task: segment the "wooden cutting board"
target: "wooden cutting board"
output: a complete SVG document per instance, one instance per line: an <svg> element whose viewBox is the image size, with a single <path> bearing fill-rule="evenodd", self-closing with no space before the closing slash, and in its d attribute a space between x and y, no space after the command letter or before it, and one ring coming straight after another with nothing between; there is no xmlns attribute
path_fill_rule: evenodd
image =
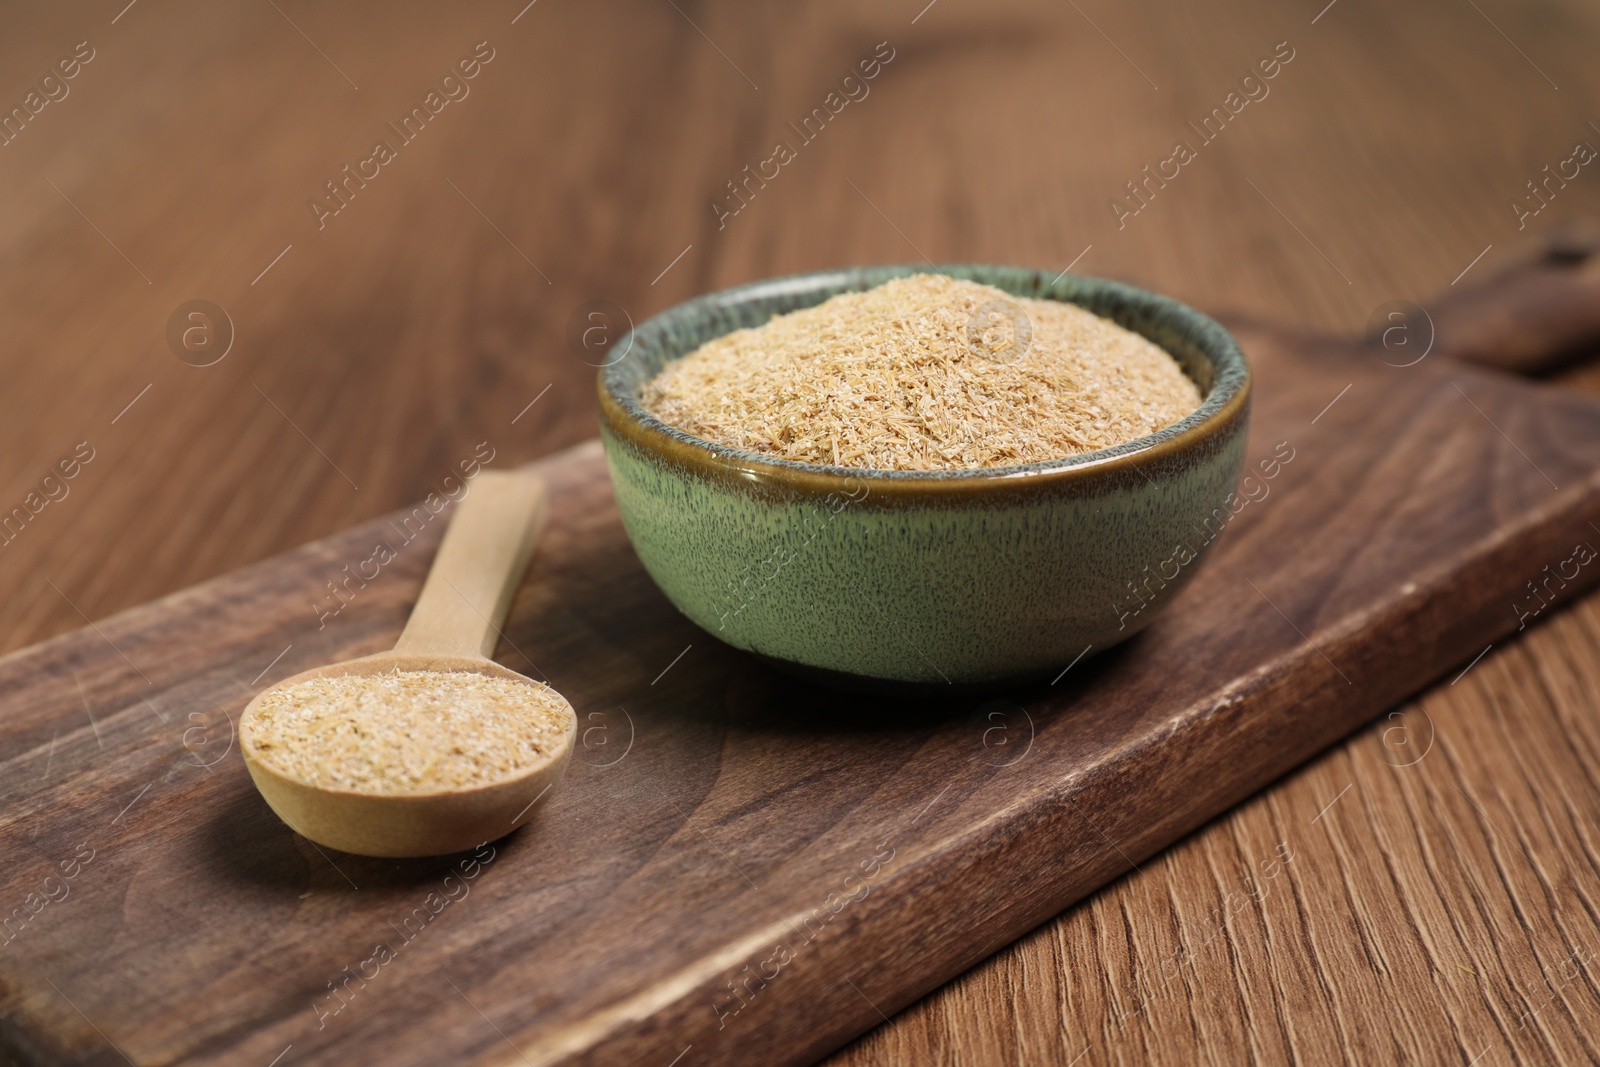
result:
<svg viewBox="0 0 1600 1067"><path fill-rule="evenodd" d="M554 516L513 612L499 661L552 682L579 709L581 740L571 770L526 829L461 858L396 862L326 852L287 831L250 787L232 727L252 693L308 666L388 648L403 623L446 518L424 509L366 525L0 659L0 1062L99 1064L693 1064L809 1061L860 1033L1295 766L1429 681L1445 676L1600 578L1600 563L1575 564L1575 545L1600 545L1600 404L1453 360L1450 354L1535 368L1596 338L1597 259L1568 251L1528 261L1432 309L1439 334L1430 356L1408 367L1428 327L1414 317L1409 349L1388 350L1240 325L1258 380L1249 460L1293 454L1241 507L1195 581L1145 635L1026 694L940 706L844 695L795 682L718 643L677 614L644 575L620 528L597 444L583 445L535 463L551 484ZM379 543L398 555L373 571Z"/></svg>

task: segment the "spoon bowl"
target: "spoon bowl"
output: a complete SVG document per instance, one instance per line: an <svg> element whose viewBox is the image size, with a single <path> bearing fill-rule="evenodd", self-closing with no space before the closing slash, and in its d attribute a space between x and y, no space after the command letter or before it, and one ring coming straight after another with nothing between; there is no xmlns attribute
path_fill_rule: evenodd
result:
<svg viewBox="0 0 1600 1067"><path fill-rule="evenodd" d="M240 724L241 751L252 780L273 811L296 832L321 845L356 854L380 857L417 857L460 851L506 835L529 819L535 804L564 773L575 743L576 717L569 703L551 689L487 658L500 636L500 627L543 522L545 509L543 485L527 475L484 472L458 506L408 624L394 650L303 671L256 696L245 709ZM542 759L480 783L413 791L382 791L331 786L303 780L274 766L262 751L258 709L270 695L317 678L382 676L396 672L428 671L507 680L541 691L546 703L554 695L562 725L560 739Z"/></svg>

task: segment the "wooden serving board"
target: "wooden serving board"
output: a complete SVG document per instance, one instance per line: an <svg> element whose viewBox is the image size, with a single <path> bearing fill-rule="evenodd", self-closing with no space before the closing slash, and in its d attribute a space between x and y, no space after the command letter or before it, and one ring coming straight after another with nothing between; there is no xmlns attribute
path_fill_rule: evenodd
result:
<svg viewBox="0 0 1600 1067"><path fill-rule="evenodd" d="M1398 369L1359 345L1240 327L1258 376L1250 459L1293 454L1238 512L1195 581L1146 634L1030 693L940 706L844 695L795 682L720 644L678 615L645 576L620 529L598 445L586 444L535 463L550 483L554 516L513 612L500 662L551 681L579 709L581 740L571 770L527 827L466 857L396 863L325 852L284 828L254 792L233 741L232 722L254 692L306 667L389 647L415 596L446 516L375 522L0 659L0 1061L34 1064L710 1064L807 1062L851 1038L1281 775L1430 680L1460 669L1539 604L1525 584L1573 567L1574 545L1600 541L1600 404L1449 359L1451 350L1485 360L1514 347L1519 365L1581 344L1566 313L1593 306L1595 264L1567 258L1524 264L1439 315L1439 345L1422 363ZM1483 311L1543 271L1569 292L1544 324ZM328 592L382 543L399 551L332 616ZM1590 564L1548 595L1566 600L1600 575Z"/></svg>

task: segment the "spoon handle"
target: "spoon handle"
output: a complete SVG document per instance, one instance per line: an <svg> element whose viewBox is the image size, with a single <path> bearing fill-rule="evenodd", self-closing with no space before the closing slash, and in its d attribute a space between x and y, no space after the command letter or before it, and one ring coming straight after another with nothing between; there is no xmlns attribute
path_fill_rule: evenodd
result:
<svg viewBox="0 0 1600 1067"><path fill-rule="evenodd" d="M502 625L547 517L546 488L539 478L526 473L482 471L471 483L470 490L456 507L415 606L395 647L397 653L423 655L489 657L496 647Z"/></svg>

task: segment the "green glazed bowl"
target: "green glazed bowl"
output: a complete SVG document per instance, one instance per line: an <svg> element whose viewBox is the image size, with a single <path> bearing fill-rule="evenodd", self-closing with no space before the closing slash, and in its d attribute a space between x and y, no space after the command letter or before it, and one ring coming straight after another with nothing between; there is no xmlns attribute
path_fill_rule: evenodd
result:
<svg viewBox="0 0 1600 1067"><path fill-rule="evenodd" d="M657 420L638 404L640 389L663 367L712 338L827 299L925 270L911 265L827 271L759 282L690 300L648 320L616 343L620 356L599 375L601 434L622 522L644 566L668 598L692 621L723 641L797 673L851 688L998 687L1056 675L1082 654L1110 648L1148 626L1193 573L1228 517L1230 498L1243 463L1250 396L1250 370L1234 338L1213 320L1164 296L1112 281L1002 266L954 265L935 269L1019 296L1070 301L1144 336L1172 354L1205 397L1201 407L1173 426L1121 446L1041 463L976 470L886 471L815 465L763 456L694 438Z"/></svg>

